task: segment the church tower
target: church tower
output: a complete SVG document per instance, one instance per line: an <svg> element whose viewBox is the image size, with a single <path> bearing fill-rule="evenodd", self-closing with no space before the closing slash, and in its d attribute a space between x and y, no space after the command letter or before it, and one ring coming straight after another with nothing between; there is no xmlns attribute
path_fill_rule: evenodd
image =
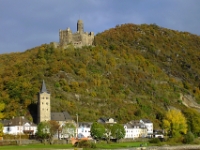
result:
<svg viewBox="0 0 200 150"><path fill-rule="evenodd" d="M44 80L43 81L41 91L39 92L38 101L38 123L45 121L47 121L51 120L51 112L50 93L47 91L46 86Z"/></svg>

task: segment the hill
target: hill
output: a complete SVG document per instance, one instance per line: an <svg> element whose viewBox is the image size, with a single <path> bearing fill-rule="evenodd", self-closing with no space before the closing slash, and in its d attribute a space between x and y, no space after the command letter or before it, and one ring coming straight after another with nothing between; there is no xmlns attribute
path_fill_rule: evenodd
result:
<svg viewBox="0 0 200 150"><path fill-rule="evenodd" d="M45 44L28 50L22 53L13 53L0 55L0 101L6 104L4 112L6 118L10 118L13 116L25 115L31 119L36 113L37 94L39 91L43 79L45 80L47 88L51 93L51 97L52 111L68 111L74 118L78 111L80 121L94 121L103 116L115 117L121 124L134 119L149 118L154 122L156 128L160 128L161 123L164 113L171 107L182 110L185 115L188 119L188 123L191 129L199 132L197 125L200 121L198 118L199 112L200 94L200 50L200 37L186 32L180 32L160 27L154 24L148 25L144 24L140 25L130 24L124 24L95 35L95 47L87 46L89 47L75 48L70 45L67 49L55 48L50 44Z"/></svg>

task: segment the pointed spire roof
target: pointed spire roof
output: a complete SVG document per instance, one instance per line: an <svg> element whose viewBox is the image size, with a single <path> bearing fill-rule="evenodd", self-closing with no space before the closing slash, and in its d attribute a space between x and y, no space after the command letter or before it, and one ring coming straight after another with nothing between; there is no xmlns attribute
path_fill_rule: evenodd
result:
<svg viewBox="0 0 200 150"><path fill-rule="evenodd" d="M46 88L46 86L44 81L43 79L42 87L40 92L42 93L46 92L47 94L48 92Z"/></svg>

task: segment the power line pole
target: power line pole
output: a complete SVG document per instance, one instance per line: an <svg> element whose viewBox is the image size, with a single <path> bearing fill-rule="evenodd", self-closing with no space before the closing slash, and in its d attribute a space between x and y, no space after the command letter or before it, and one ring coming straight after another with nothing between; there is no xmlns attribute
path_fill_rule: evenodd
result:
<svg viewBox="0 0 200 150"><path fill-rule="evenodd" d="M78 126L79 128L78 119L78 114L76 114L77 118L77 119L76 132L76 138L78 138Z"/></svg>

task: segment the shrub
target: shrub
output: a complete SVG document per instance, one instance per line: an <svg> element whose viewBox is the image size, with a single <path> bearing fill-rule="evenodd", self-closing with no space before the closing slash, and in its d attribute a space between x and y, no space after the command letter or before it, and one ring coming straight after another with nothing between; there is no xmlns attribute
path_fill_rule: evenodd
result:
<svg viewBox="0 0 200 150"><path fill-rule="evenodd" d="M183 142L184 143L188 144L193 142L195 138L192 132L188 132L184 137Z"/></svg>
<svg viewBox="0 0 200 150"><path fill-rule="evenodd" d="M82 140L80 141L75 144L75 147L84 148L96 148L96 144L90 141L84 140Z"/></svg>
<svg viewBox="0 0 200 150"><path fill-rule="evenodd" d="M160 141L160 139L158 138L153 138L148 141L151 143L159 143Z"/></svg>

